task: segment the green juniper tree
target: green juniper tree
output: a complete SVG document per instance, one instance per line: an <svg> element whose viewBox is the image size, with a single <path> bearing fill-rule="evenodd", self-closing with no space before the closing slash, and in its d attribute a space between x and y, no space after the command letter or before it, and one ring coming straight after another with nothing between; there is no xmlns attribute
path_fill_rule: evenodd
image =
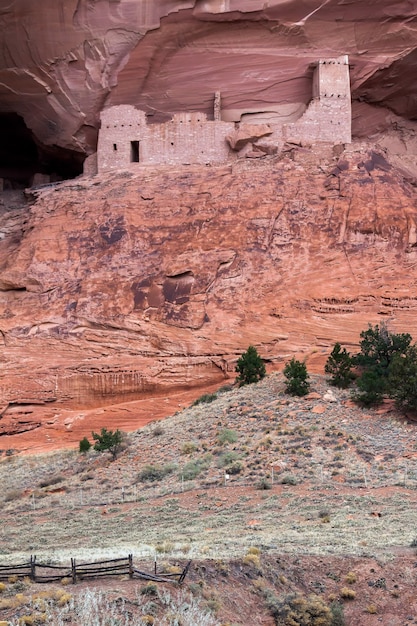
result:
<svg viewBox="0 0 417 626"><path fill-rule="evenodd" d="M405 353L411 344L412 338L408 333L403 333L399 334L391 333L385 323L381 323L381 325L369 326L367 330L361 332L360 351L355 358L356 364L365 369L374 369L387 379L389 368L394 356Z"/></svg>
<svg viewBox="0 0 417 626"><path fill-rule="evenodd" d="M412 338L408 333L396 334L389 331L386 323L379 325L369 325L367 330L361 332L360 351L355 357L355 363L363 371L357 381L357 388L353 393L353 399L358 403L368 406L380 403L385 395L391 395L392 382L390 382L390 372L393 361L406 354L409 349Z"/></svg>
<svg viewBox="0 0 417 626"><path fill-rule="evenodd" d="M236 378L236 382L240 386L255 383L264 378L266 374L265 366L262 359L254 346L249 346L247 350L238 360L235 370L239 374Z"/></svg>
<svg viewBox="0 0 417 626"><path fill-rule="evenodd" d="M286 390L290 395L303 396L309 392L310 386L308 379L309 377L305 362L301 362L293 358L285 366L283 373L287 380L286 385Z"/></svg>
<svg viewBox="0 0 417 626"><path fill-rule="evenodd" d="M122 434L120 430L113 431L102 428L100 434L92 432L92 437L96 442L94 445L94 450L101 452L105 451L109 451L112 455L112 459L115 460L118 454L122 448Z"/></svg>
<svg viewBox="0 0 417 626"><path fill-rule="evenodd" d="M79 452L81 453L85 453L89 451L91 447L92 444L90 442L87 438L88 437L84 437L79 443Z"/></svg>
<svg viewBox="0 0 417 626"><path fill-rule="evenodd" d="M342 350L340 343L337 342L334 347L325 365L325 373L331 376L329 382L333 385L340 388L347 388L355 377L352 371L353 363L352 357L345 347Z"/></svg>
<svg viewBox="0 0 417 626"><path fill-rule="evenodd" d="M388 381L389 389L389 395L394 398L398 407L405 410L417 411L417 347L415 344L408 347L405 353L394 357L390 364Z"/></svg>

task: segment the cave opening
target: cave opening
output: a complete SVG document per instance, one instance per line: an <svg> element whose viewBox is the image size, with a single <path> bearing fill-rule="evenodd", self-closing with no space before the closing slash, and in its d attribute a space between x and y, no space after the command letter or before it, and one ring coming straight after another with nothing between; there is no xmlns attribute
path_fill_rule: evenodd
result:
<svg viewBox="0 0 417 626"><path fill-rule="evenodd" d="M0 113L0 134L1 138L0 147L0 177L3 182L3 190L10 190L24 189L33 185L74 178L82 174L85 156L81 153L55 146L46 146L40 143L34 136L32 132L26 125L22 117L15 113Z"/></svg>

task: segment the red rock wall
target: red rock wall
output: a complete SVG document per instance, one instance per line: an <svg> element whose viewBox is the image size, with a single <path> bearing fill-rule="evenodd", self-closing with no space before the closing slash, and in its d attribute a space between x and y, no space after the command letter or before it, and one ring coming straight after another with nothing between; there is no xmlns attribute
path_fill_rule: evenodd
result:
<svg viewBox="0 0 417 626"><path fill-rule="evenodd" d="M51 402L51 406L90 406L188 387L215 383L234 376L234 364L239 354L253 343L273 368L295 355L307 357L309 367L321 367L335 340L353 348L366 324L388 319L394 329L409 332L416 338L416 190L383 154L353 146L340 155L300 149L285 158L208 168L201 166L119 173L66 183L59 188L45 191L37 203L25 211L1 213L0 268L0 327L3 344L0 383L1 402Z"/></svg>

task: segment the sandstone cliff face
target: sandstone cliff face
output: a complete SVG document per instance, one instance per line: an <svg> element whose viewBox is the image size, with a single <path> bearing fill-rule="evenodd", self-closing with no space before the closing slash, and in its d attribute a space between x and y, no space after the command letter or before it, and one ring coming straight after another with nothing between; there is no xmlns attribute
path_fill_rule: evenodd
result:
<svg viewBox="0 0 417 626"><path fill-rule="evenodd" d="M400 116L415 118L417 111L413 83L417 59L416 11L413 2L318 0L107 0L41 0L12 0L0 9L1 40L0 57L0 112L13 112L21 115L41 145L65 147L87 155L95 150L100 109L113 104L135 104L146 111L155 122L177 111L200 110L211 114L213 93L220 89L229 119L236 119L244 111L264 111L273 103L282 103L277 115L289 120L302 109L311 96L311 62L326 56L351 55L353 99L388 107Z"/></svg>
<svg viewBox="0 0 417 626"><path fill-rule="evenodd" d="M77 411L199 386L217 384L234 375L234 364L239 354L253 343L273 369L295 354L307 358L309 367L320 369L335 340L354 347L367 323L388 320L394 329L415 333L417 259L416 190L381 152L357 145L336 156L330 147L319 153L297 148L284 157L238 162L232 166L146 169L72 181L40 194L38 201L27 209L3 211L1 215L0 268L0 302L1 358L0 389L3 412L0 429L16 431L30 429L64 409Z"/></svg>

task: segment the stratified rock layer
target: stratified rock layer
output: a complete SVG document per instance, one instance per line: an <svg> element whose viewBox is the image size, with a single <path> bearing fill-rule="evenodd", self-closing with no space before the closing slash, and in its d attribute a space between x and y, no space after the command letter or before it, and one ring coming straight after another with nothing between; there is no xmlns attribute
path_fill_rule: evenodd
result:
<svg viewBox="0 0 417 626"><path fill-rule="evenodd" d="M37 422L61 409L83 410L131 400L145 399L191 387L219 384L228 377L234 378L234 364L239 354L253 343L273 368L295 355L306 357L309 367L320 369L335 340L354 347L367 323L389 320L392 328L416 334L417 216L415 189L381 152L353 147L336 156L330 147L320 153L293 148L285 158L267 158L221 167L146 168L67 183L43 193L29 209L2 213L0 325L2 339L0 384L1 402L9 430L13 428L13 411L22 420L28 413Z"/></svg>
<svg viewBox="0 0 417 626"><path fill-rule="evenodd" d="M416 9L413 2L341 0L201 0L41 0L12 0L0 9L0 112L18 113L44 146L57 146L88 154L95 150L100 110L112 104L133 104L146 111L157 122L175 112L196 110L212 114L213 92L221 90L226 119L237 119L243 113L272 111L289 122L311 97L312 64L316 59L349 54L351 65L353 98L387 107L406 118L415 119L417 112L413 83L417 61Z"/></svg>

